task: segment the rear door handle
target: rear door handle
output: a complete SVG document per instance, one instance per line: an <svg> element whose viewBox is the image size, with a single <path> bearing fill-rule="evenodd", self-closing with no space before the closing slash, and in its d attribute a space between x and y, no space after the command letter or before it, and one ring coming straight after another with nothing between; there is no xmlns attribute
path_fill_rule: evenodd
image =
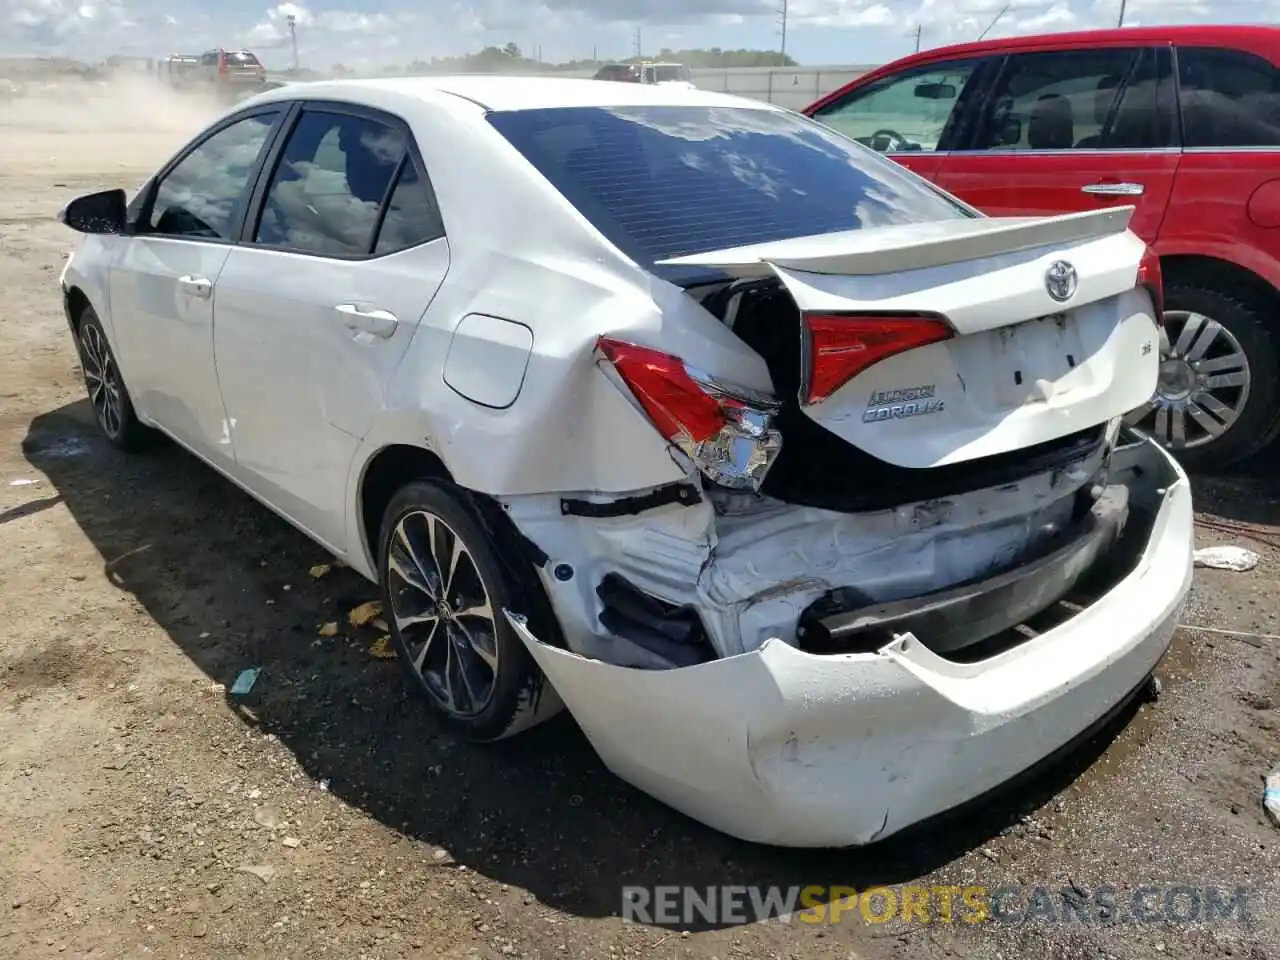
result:
<svg viewBox="0 0 1280 960"><path fill-rule="evenodd" d="M342 317L345 326L353 330L367 332L384 339L392 337L398 326L398 319L394 314L386 310L365 308L354 304L339 304L334 308Z"/></svg>
<svg viewBox="0 0 1280 960"><path fill-rule="evenodd" d="M199 276L187 275L178 279L179 289L185 294L202 299L211 297L212 283L209 279Z"/></svg>
<svg viewBox="0 0 1280 960"><path fill-rule="evenodd" d="M1144 192L1145 188L1143 184L1134 182L1119 182L1115 183L1105 182L1086 185L1081 188L1083 193L1102 196L1141 196Z"/></svg>

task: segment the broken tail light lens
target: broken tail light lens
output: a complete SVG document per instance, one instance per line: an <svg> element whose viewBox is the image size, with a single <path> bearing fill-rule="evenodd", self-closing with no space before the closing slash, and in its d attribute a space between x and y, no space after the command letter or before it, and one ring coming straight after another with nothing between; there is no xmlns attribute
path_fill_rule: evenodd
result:
<svg viewBox="0 0 1280 960"><path fill-rule="evenodd" d="M684 452L708 479L727 488L758 490L781 448L781 435L772 423L779 406L776 401L748 389L726 384L684 363L681 359L647 347L609 338L599 338L596 354L610 363L660 434Z"/></svg>
<svg viewBox="0 0 1280 960"><path fill-rule="evenodd" d="M1146 287L1152 297L1155 310L1155 318L1158 324L1163 324L1164 303L1162 270L1159 258L1152 249L1148 246L1140 263L1137 274L1137 285Z"/></svg>
<svg viewBox="0 0 1280 960"><path fill-rule="evenodd" d="M880 361L904 352L948 339L955 333L940 317L919 315L806 314L804 318L807 364L802 391L803 403L809 405L822 402L858 375Z"/></svg>

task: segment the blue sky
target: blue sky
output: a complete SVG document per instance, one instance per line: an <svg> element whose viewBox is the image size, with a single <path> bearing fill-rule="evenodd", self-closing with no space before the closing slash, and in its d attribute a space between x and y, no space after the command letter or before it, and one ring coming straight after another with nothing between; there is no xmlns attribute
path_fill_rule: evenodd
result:
<svg viewBox="0 0 1280 960"><path fill-rule="evenodd" d="M362 69L409 62L415 58L460 53L511 41L550 60L631 55L637 26L645 53L655 53L662 47L778 48L781 0L429 0L300 0L271 4L247 0L0 0L0 54L64 54L92 60L113 53L160 55L219 46L249 46L273 68L290 65L286 16L295 15L302 63L324 70L339 62ZM1007 0L789 0L787 52L804 64L863 64L883 62L912 51L917 24L925 47L977 37ZM990 36L1115 25L1121 0L1008 0L1009 6ZM1277 22L1280 0L1128 0L1126 23Z"/></svg>

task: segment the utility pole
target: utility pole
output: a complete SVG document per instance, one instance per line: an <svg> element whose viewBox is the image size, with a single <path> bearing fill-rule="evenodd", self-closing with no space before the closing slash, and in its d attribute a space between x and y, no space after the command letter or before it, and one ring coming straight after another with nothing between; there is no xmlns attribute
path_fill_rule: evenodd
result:
<svg viewBox="0 0 1280 960"><path fill-rule="evenodd" d="M782 0L781 6L779 11L780 21L781 42L780 49L780 60L783 65L786 61L786 49L787 33L789 10L789 0Z"/></svg>
<svg viewBox="0 0 1280 960"><path fill-rule="evenodd" d="M634 55L638 58L642 58L642 36L641 27L637 25L634 31Z"/></svg>
<svg viewBox="0 0 1280 960"><path fill-rule="evenodd" d="M1123 27L1124 19L1126 11L1127 0L1121 0L1117 27Z"/></svg>
<svg viewBox="0 0 1280 960"><path fill-rule="evenodd" d="M288 14L286 19L291 39L293 66L295 73L299 68L299 63L296 30L296 16L293 14Z"/></svg>
<svg viewBox="0 0 1280 960"><path fill-rule="evenodd" d="M915 52L919 53L921 44L922 26L921 24L917 24L914 34L915 40Z"/></svg>

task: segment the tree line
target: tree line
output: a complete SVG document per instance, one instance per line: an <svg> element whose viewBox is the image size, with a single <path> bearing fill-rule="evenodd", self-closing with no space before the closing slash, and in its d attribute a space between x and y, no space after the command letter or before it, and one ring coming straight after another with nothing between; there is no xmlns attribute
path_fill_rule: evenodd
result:
<svg viewBox="0 0 1280 960"><path fill-rule="evenodd" d="M561 62L542 61L538 56L530 56L515 43L508 43L502 46L488 46L475 53L446 57L433 57L428 60L416 60L406 65L382 67L382 72L411 75L454 73L522 73L596 70L608 62L634 63L643 60L683 63L691 68L777 67L797 66L797 60L776 51L743 49L729 50L719 48L676 50L665 48L654 54L617 60L577 59ZM351 73L348 67L337 63L332 69L335 74Z"/></svg>

